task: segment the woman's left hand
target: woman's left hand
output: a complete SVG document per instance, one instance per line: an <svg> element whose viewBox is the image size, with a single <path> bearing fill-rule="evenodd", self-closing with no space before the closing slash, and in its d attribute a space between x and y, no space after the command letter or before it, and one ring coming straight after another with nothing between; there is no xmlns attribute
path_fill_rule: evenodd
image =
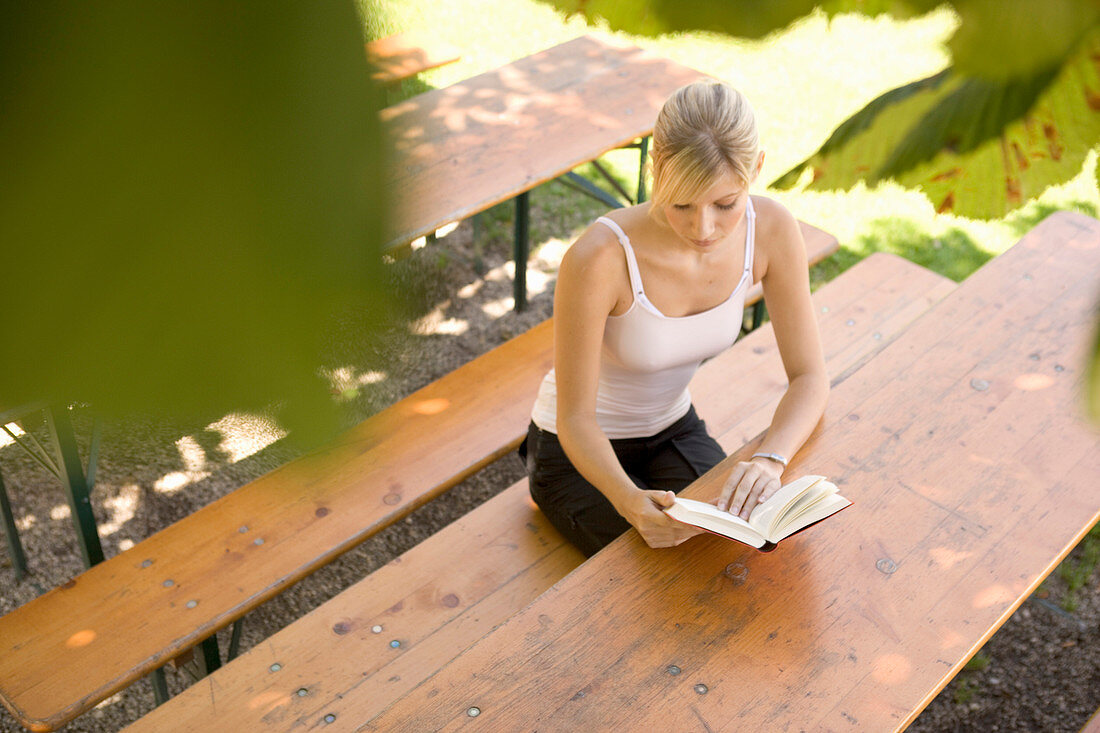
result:
<svg viewBox="0 0 1100 733"><path fill-rule="evenodd" d="M768 459L756 459L738 463L732 470L716 503L718 508L739 516L747 521L756 506L771 497L781 486L782 466Z"/></svg>

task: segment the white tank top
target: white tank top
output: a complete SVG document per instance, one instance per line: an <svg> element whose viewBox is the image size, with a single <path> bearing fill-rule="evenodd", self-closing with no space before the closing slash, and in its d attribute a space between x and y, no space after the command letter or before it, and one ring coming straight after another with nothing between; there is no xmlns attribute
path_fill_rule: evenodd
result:
<svg viewBox="0 0 1100 733"><path fill-rule="evenodd" d="M745 265L740 280L724 302L703 312L681 317L666 317L646 297L633 250L628 237L618 224L605 216L596 220L614 230L625 252L634 299L629 309L619 316L609 316L604 329L596 402L596 420L603 432L611 439L649 437L666 428L687 413L691 403L688 385L701 363L730 347L739 335L743 320L745 294L751 281L754 246L755 215L750 198L746 207ZM532 413L532 421L541 429L556 433L556 375L552 369L543 380Z"/></svg>

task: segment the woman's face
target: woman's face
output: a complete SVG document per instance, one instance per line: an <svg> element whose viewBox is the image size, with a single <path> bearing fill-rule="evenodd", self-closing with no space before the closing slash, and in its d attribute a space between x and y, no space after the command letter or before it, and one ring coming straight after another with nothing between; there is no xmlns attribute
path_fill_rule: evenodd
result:
<svg viewBox="0 0 1100 733"><path fill-rule="evenodd" d="M734 233L745 214L747 203L748 191L730 172L717 178L713 184L692 201L674 201L663 206L663 212L672 230L686 247L697 252L713 251Z"/></svg>

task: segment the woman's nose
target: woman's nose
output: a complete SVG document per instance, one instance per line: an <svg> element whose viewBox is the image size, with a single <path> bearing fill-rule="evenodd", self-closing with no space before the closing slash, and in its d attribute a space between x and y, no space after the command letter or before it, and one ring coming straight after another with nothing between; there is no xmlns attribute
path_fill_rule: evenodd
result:
<svg viewBox="0 0 1100 733"><path fill-rule="evenodd" d="M694 217L693 225L694 227L694 236L699 239L706 239L714 232L714 220L705 209Z"/></svg>

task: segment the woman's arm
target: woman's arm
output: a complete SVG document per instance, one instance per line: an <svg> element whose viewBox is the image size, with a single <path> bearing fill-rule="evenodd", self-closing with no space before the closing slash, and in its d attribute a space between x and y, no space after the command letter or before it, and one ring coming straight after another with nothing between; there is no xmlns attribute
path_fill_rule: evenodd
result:
<svg viewBox="0 0 1100 733"><path fill-rule="evenodd" d="M818 325L810 297L808 270L805 247L797 221L781 204L760 198L758 223L766 219L766 226L758 227L757 256L762 258L764 295L789 385L777 408L770 426L757 452L777 454L789 459L800 449L823 415L829 391L829 387ZM756 458L735 465L716 504L746 519L757 504L766 500L781 486L782 464L767 458Z"/></svg>
<svg viewBox="0 0 1100 733"><path fill-rule="evenodd" d="M619 514L638 530L651 547L672 547L699 532L693 528L670 519L659 508L672 505L673 492L642 490L629 478L614 452L609 440L597 424L595 410L601 347L606 319L622 299L631 297L625 261L621 248L610 231L603 232L604 227L596 226L586 232L566 253L559 269L554 301L555 359L558 438L567 456L581 475L603 493Z"/></svg>

